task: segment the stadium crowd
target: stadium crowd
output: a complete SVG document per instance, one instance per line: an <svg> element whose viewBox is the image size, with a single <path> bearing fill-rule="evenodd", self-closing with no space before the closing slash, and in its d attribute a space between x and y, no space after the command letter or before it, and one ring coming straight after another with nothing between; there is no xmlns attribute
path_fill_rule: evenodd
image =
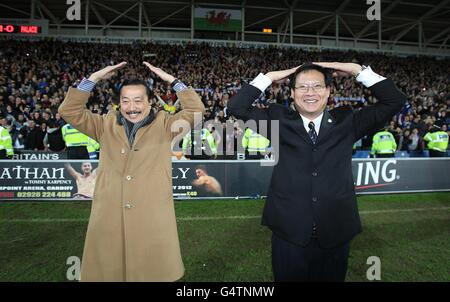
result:
<svg viewBox="0 0 450 302"><path fill-rule="evenodd" d="M120 44L65 42L49 39L37 41L25 41L9 39L0 39L0 125L9 130L15 150L43 150L60 151L64 149L64 144L52 143L62 139L61 128L65 123L57 111L69 87L78 83L83 78L107 65L128 61L127 67L109 81L98 84L90 97L86 107L96 114L105 114L116 107L118 99L116 92L125 78L138 78L146 81L153 91L152 105L155 110L166 110L173 114L179 109L176 94L165 84L149 73L142 64L143 59L148 61L178 78L198 92L206 108L205 121L212 120L222 123L224 129L226 120L234 120L226 111L227 102L240 88L243 82L249 82L261 72L287 69L305 62L327 61L356 62L371 66L374 71L391 78L408 98L408 104L391 121L385 128L395 136L398 151L422 151L426 145L423 139L426 133L437 127L447 132L450 121L450 60L430 57L400 57L365 52L320 50L308 51L297 48L215 46L203 43L197 43L180 45L144 43ZM370 91L351 78L336 78L331 89L331 95L328 105L330 109L339 106L351 106L356 109L373 104L376 100L370 95ZM274 102L287 107L293 106L287 83L275 83L254 103L256 107L264 108ZM210 129L216 141L223 140L225 147L232 139L236 140L245 130L236 126L234 133L227 136ZM360 149L370 149L372 136L368 136L356 145Z"/></svg>

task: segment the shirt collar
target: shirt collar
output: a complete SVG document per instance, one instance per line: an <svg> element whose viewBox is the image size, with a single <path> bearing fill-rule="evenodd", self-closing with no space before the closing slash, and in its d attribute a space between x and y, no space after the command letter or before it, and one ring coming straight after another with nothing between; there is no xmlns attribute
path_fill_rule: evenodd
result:
<svg viewBox="0 0 450 302"><path fill-rule="evenodd" d="M313 120L311 120L307 118L301 114L300 115L302 119L303 123L304 126L307 132L309 131L309 127L308 125L311 121L314 123L316 132L318 135L321 123L324 114L323 111L320 115Z"/></svg>

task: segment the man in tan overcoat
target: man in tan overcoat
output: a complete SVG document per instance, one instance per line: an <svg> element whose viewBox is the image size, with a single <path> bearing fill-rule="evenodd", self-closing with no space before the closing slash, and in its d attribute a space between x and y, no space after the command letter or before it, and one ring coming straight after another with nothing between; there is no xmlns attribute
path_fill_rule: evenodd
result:
<svg viewBox="0 0 450 302"><path fill-rule="evenodd" d="M181 256L173 201L172 197L171 142L174 137L189 130L188 125L193 126L195 112L202 116L205 108L196 92L159 68L144 62L147 67L176 91L183 110L173 115L163 111L156 113L151 109L149 96L150 92L145 82L138 80L125 80L120 89L120 111L111 111L106 115L92 114L85 106L92 90L98 81L109 79L117 70L125 66L126 61L93 73L88 79L84 78L77 88L70 88L58 111L64 119L74 127L100 143L101 147L95 190L83 254L81 269L81 281L176 281L184 275L184 267Z"/></svg>

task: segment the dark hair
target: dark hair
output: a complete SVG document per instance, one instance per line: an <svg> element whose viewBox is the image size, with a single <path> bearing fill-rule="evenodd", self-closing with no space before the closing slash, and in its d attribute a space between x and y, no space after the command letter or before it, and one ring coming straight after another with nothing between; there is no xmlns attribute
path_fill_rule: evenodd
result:
<svg viewBox="0 0 450 302"><path fill-rule="evenodd" d="M207 172L206 167L205 165L199 165L194 169L198 170L196 169L204 170L202 171Z"/></svg>
<svg viewBox="0 0 450 302"><path fill-rule="evenodd" d="M122 88L126 86L129 86L134 85L132 86L138 85L142 85L145 87L149 102L153 96L153 94L151 90L145 81L138 79L126 79L120 86L118 91L118 95L120 98Z"/></svg>
<svg viewBox="0 0 450 302"><path fill-rule="evenodd" d="M325 68L319 65L314 64L310 62L307 62L300 66L290 78L290 82L289 85L291 89L295 88L296 79L298 75L299 74L303 72L311 70L315 70L320 72L324 75L325 85L327 87L331 86L332 82L332 70L327 68Z"/></svg>

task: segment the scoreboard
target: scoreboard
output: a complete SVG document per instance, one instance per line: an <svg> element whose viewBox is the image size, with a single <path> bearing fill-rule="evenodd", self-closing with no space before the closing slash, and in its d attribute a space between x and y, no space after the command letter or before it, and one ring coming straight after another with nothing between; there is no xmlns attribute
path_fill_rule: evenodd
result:
<svg viewBox="0 0 450 302"><path fill-rule="evenodd" d="M48 20L44 19L0 19L0 35L44 35L48 34Z"/></svg>
<svg viewBox="0 0 450 302"><path fill-rule="evenodd" d="M41 26L33 25L22 25L4 24L0 24L0 33L11 33L32 34L39 34L43 31Z"/></svg>

